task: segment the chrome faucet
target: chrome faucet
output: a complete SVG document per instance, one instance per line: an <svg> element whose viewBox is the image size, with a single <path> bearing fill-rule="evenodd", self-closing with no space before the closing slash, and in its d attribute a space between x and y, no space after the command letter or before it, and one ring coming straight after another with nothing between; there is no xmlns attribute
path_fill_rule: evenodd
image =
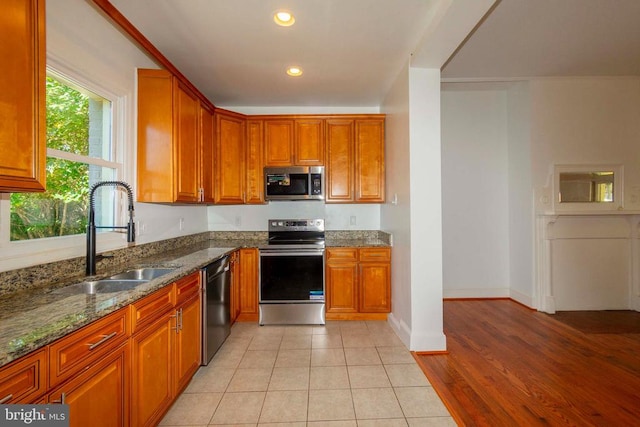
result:
<svg viewBox="0 0 640 427"><path fill-rule="evenodd" d="M89 212L87 230L86 261L86 275L91 276L96 274L96 228L119 229L127 229L127 242L131 243L135 241L135 228L133 218L134 207L133 204L133 196L131 188L128 184L122 181L102 181L91 186L89 197ZM128 207L129 215L129 223L125 226L95 226L94 198L94 194L97 189L103 186L123 187L127 192L129 205Z"/></svg>

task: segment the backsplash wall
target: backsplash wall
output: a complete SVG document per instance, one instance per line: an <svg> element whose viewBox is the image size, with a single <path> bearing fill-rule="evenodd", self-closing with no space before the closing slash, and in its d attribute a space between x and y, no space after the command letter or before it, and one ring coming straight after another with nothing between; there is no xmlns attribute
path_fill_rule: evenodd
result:
<svg viewBox="0 0 640 427"><path fill-rule="evenodd" d="M212 206L208 208L208 230L213 231L266 231L268 219L276 218L283 219L298 219L325 218L325 230L380 230L380 204L327 204L317 201L279 201L261 205L246 205Z"/></svg>

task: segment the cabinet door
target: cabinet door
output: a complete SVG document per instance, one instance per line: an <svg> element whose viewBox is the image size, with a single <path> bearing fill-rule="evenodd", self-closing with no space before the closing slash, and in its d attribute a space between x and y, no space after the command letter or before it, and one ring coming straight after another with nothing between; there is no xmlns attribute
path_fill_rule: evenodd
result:
<svg viewBox="0 0 640 427"><path fill-rule="evenodd" d="M355 155L356 159L355 164L355 202L371 202L380 203L384 202L385 178L384 155L384 119L366 119L355 121Z"/></svg>
<svg viewBox="0 0 640 427"><path fill-rule="evenodd" d="M297 119L295 122L295 164L303 166L323 166L325 157L324 124L324 120L320 119Z"/></svg>
<svg viewBox="0 0 640 427"><path fill-rule="evenodd" d="M263 164L263 122L260 120L247 120L247 127L246 152L246 190L245 203L250 204L260 204L264 203L264 197L263 193L264 189Z"/></svg>
<svg viewBox="0 0 640 427"><path fill-rule="evenodd" d="M359 311L367 313L383 313L390 312L391 306L391 267L390 258L391 254L389 248L361 248L359 251Z"/></svg>
<svg viewBox="0 0 640 427"><path fill-rule="evenodd" d="M179 330L176 336L176 357L175 361L176 385L175 395L179 394L187 385L194 374L200 366L201 358L201 317L200 296L198 293L195 297L188 301L178 308L179 324Z"/></svg>
<svg viewBox="0 0 640 427"><path fill-rule="evenodd" d="M69 426L74 427L112 427L129 426L129 349L129 345L126 341L124 344L88 368L79 375L74 377L49 394L49 403L56 403L62 402L69 405Z"/></svg>
<svg viewBox="0 0 640 427"><path fill-rule="evenodd" d="M174 174L175 167L173 155L174 128L173 119L173 76L167 70L138 69L137 164L137 202L160 202L169 203L174 201Z"/></svg>
<svg viewBox="0 0 640 427"><path fill-rule="evenodd" d="M325 181L326 190L325 201L329 203L334 202L350 202L354 200L353 190L354 184L354 121L341 119L326 120L326 146Z"/></svg>
<svg viewBox="0 0 640 427"><path fill-rule="evenodd" d="M325 277L327 313L353 313L358 311L358 276L357 249L353 248L334 248L326 250L326 268Z"/></svg>
<svg viewBox="0 0 640 427"><path fill-rule="evenodd" d="M175 171L176 187L176 200L182 202L198 202L200 197L199 192L199 135L198 131L199 123L199 101L196 96L180 84L174 78L176 90L175 98L176 128L177 133L176 138L176 160L177 170Z"/></svg>
<svg viewBox="0 0 640 427"><path fill-rule="evenodd" d="M174 343L176 332L176 317L170 312L133 336L131 340L132 352L131 426L152 426L158 423L173 400L173 377L174 369L173 365Z"/></svg>
<svg viewBox="0 0 640 427"><path fill-rule="evenodd" d="M44 394L47 388L47 355L46 348L44 348L21 358L0 369L0 404L25 403L29 403L39 396Z"/></svg>
<svg viewBox="0 0 640 427"><path fill-rule="evenodd" d="M240 204L244 203L245 145L244 137L245 133L245 120L238 115L225 112L220 112L216 111L214 115L216 119L215 123L216 133L216 177L215 202L221 204Z"/></svg>
<svg viewBox="0 0 640 427"><path fill-rule="evenodd" d="M293 137L293 120L265 120L264 123L265 166L292 166L294 162L293 152L294 154Z"/></svg>
<svg viewBox="0 0 640 427"><path fill-rule="evenodd" d="M239 319L249 321L258 320L258 286L259 254L258 249L254 248L240 249L239 265L240 263L240 314Z"/></svg>
<svg viewBox="0 0 640 427"><path fill-rule="evenodd" d="M200 108L200 132L201 156L200 167L201 177L200 179L202 192L201 201L205 203L214 203L215 176L214 167L214 153L215 149L214 144L214 123L213 114L208 109L201 105Z"/></svg>
<svg viewBox="0 0 640 427"><path fill-rule="evenodd" d="M45 59L45 0L5 0L2 4L2 13L0 17L0 60L3 68L0 77L0 164L0 192L36 192L45 191L46 138L45 133L45 84L46 80Z"/></svg>
<svg viewBox="0 0 640 427"><path fill-rule="evenodd" d="M231 323L235 322L240 314L240 298L239 261L238 263L239 255L239 251L235 251L230 257L231 286Z"/></svg>

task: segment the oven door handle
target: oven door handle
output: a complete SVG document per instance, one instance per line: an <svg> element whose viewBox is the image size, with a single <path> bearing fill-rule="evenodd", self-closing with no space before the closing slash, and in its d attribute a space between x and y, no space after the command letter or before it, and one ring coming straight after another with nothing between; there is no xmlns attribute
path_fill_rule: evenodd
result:
<svg viewBox="0 0 640 427"><path fill-rule="evenodd" d="M303 249L287 250L278 250L260 249L258 254L262 257L281 256L324 256L324 249L311 249L307 250Z"/></svg>

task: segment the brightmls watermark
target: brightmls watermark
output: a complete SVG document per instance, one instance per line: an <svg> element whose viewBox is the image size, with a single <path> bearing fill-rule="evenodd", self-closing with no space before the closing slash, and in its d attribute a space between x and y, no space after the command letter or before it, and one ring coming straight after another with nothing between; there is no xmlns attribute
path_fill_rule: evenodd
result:
<svg viewBox="0 0 640 427"><path fill-rule="evenodd" d="M65 404L47 405L42 404L38 405L26 405L11 404L7 405L0 405L0 427L32 426L43 427L69 427L69 406Z"/></svg>

